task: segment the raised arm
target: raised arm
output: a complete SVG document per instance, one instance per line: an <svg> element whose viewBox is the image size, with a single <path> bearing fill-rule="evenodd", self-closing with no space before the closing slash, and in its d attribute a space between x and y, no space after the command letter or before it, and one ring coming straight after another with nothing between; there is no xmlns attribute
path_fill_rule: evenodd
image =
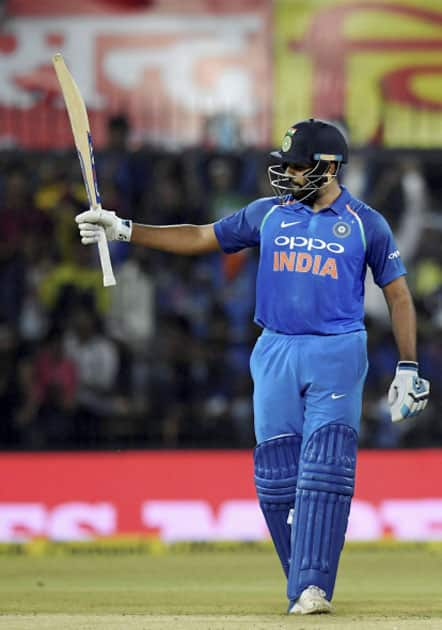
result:
<svg viewBox="0 0 442 630"><path fill-rule="evenodd" d="M131 242L148 247L183 255L194 255L212 252L220 249L218 241L216 237L213 224L201 225L195 225L187 224L167 226L156 226L133 224Z"/></svg>
<svg viewBox="0 0 442 630"><path fill-rule="evenodd" d="M168 252L185 255L197 255L219 250L220 246L216 237L213 224L201 225L192 225L188 224L167 226L158 226L134 224L129 220L120 218L113 212L102 209L97 210L90 210L80 214L76 218L83 244L87 245L99 242L101 230L104 229L108 240L130 241L136 244Z"/></svg>

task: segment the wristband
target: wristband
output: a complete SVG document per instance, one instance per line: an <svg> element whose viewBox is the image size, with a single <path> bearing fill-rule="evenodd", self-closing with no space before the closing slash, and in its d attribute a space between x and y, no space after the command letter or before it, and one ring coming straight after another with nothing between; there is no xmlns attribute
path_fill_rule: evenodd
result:
<svg viewBox="0 0 442 630"><path fill-rule="evenodd" d="M408 361L399 361L397 365L397 369L401 370L416 371L417 373L419 365L418 362Z"/></svg>

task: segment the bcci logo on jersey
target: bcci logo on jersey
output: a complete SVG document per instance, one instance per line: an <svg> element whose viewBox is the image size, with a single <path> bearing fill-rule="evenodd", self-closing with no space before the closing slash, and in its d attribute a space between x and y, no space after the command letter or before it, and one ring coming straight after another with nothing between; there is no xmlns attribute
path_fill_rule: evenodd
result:
<svg viewBox="0 0 442 630"><path fill-rule="evenodd" d="M351 232L351 227L348 223L341 221L336 223L333 227L333 233L336 237L341 238L345 238L349 236Z"/></svg>
<svg viewBox="0 0 442 630"><path fill-rule="evenodd" d="M291 237L285 236L277 236L274 242L276 246L288 248L289 252L280 250L274 251L273 260L273 271L277 272L282 271L288 271L302 273L310 273L314 275L325 276L329 276L334 279L338 279L338 275L337 262L335 257L318 254L311 254L310 252L316 250L324 250L336 254L341 254L346 250L341 244L332 242L330 243L318 238L308 238L300 236ZM297 248L304 248L308 251L292 251Z"/></svg>

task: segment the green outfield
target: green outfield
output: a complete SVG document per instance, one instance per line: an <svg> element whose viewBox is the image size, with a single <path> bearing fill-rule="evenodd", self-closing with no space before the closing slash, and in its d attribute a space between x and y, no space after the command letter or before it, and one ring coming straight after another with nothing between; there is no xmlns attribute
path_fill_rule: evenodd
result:
<svg viewBox="0 0 442 630"><path fill-rule="evenodd" d="M148 554L121 549L94 552L73 548L69 552L45 554L35 550L30 554L3 553L0 557L0 628L11 630L44 629L50 630L177 629L193 630L278 629L293 628L305 630L315 628L392 630L429 628L442 629L442 552L440 547L427 545L390 546L348 546L343 555L334 602L336 613L332 616L310 617L286 617L285 584L274 554L268 546L206 550L157 552Z"/></svg>

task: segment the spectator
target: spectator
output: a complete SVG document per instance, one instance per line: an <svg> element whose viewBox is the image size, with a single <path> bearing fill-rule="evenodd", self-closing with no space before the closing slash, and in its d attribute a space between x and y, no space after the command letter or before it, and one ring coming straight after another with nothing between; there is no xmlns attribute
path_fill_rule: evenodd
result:
<svg viewBox="0 0 442 630"><path fill-rule="evenodd" d="M39 289L39 294L41 301L54 318L61 318L80 302L85 295L91 296L93 306L101 315L108 310L110 296L103 286L101 271L91 265L91 256L96 256L97 252L92 251L85 254L81 244L77 243L74 252L74 260L62 262L48 271L47 275L42 279Z"/></svg>
<svg viewBox="0 0 442 630"><path fill-rule="evenodd" d="M197 421L191 414L192 395L194 394L193 379L193 365L195 353L194 345L190 335L190 322L183 316L176 315L161 319L152 354L155 358L155 368L152 372L152 390L155 394L153 405L153 413L155 426L149 428L164 447L174 448L183 443L188 443L192 435L196 435Z"/></svg>
<svg viewBox="0 0 442 630"><path fill-rule="evenodd" d="M209 221L213 222L220 219L245 205L248 200L237 192L237 180L240 168L240 164L231 157L224 156L214 158L208 162L208 171L209 195L207 201L207 205L209 212Z"/></svg>
<svg viewBox="0 0 442 630"><path fill-rule="evenodd" d="M74 363L66 354L63 343L64 333L58 328L54 328L49 331L43 344L33 357L25 363L23 372L26 385L26 391L24 403L18 415L18 420L22 433L22 443L32 448L65 448L70 446L72 435L72 422L75 403L77 380L77 371Z"/></svg>
<svg viewBox="0 0 442 630"><path fill-rule="evenodd" d="M116 379L119 365L119 357L117 348L114 342L104 336L100 330L98 317L90 307L80 305L75 308L70 319L70 325L65 340L65 351L76 367L78 383L75 401L77 407L74 434L77 443L85 445L97 445L102 434L101 419L119 411L119 403Z"/></svg>

